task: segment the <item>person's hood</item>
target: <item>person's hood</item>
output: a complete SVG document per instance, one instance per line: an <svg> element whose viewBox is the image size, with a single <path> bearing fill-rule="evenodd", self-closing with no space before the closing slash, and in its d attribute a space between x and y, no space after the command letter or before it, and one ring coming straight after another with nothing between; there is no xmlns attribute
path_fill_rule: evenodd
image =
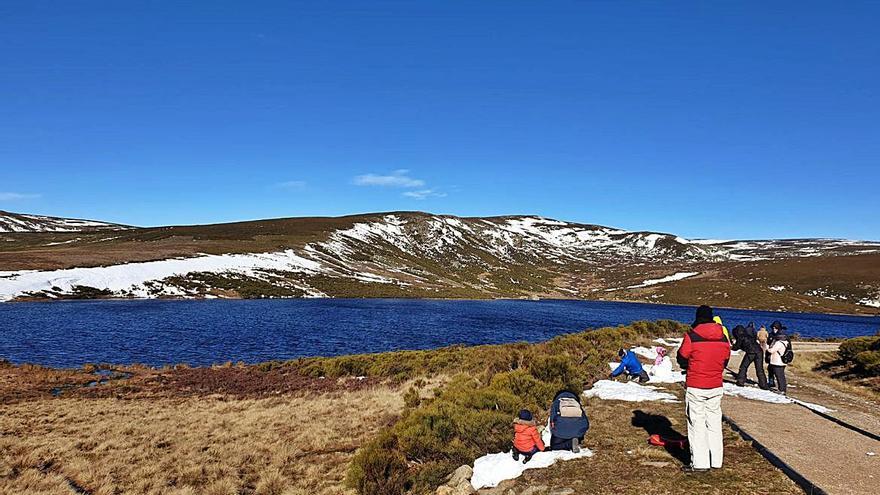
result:
<svg viewBox="0 0 880 495"><path fill-rule="evenodd" d="M693 328L693 331L705 339L710 340L721 340L724 336L723 330L720 324L712 322L713 323L703 323Z"/></svg>
<svg viewBox="0 0 880 495"><path fill-rule="evenodd" d="M521 420L517 418L514 421L514 430L517 432L521 432L529 428L533 428L537 425L534 420L530 421Z"/></svg>

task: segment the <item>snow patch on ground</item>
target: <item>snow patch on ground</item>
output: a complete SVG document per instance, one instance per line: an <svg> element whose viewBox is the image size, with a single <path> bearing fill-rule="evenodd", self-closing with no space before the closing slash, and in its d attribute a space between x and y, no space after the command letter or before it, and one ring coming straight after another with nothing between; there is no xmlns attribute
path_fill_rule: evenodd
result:
<svg viewBox="0 0 880 495"><path fill-rule="evenodd" d="M473 472L471 483L475 490L495 487L503 481L517 478L527 469L537 469L546 468L559 461L566 461L575 459L592 457L593 453L588 449L582 447L580 453L574 453L570 451L553 451L536 453L528 463L524 464L520 461L513 460L512 452L489 454L474 460Z"/></svg>
<svg viewBox="0 0 880 495"><path fill-rule="evenodd" d="M723 386L725 395L742 397L748 399L780 404L795 403L812 410L826 414L836 411L821 405L800 400L793 398L768 390L764 390L752 387L741 387L734 384L725 382Z"/></svg>
<svg viewBox="0 0 880 495"><path fill-rule="evenodd" d="M880 299L873 300L871 299L866 299L859 300L859 304L867 306L872 307L880 308Z"/></svg>
<svg viewBox="0 0 880 495"><path fill-rule="evenodd" d="M618 382L610 380L600 380L595 383L591 389L583 392L584 397L596 397L603 400L616 400L634 402L652 401L673 402L678 402L676 396L667 392L662 391L657 387L646 385L640 385L634 382Z"/></svg>
<svg viewBox="0 0 880 495"><path fill-rule="evenodd" d="M753 400L761 401L770 403L783 404L791 403L794 401L788 397L769 390L764 390L752 387L741 387L731 383L726 382L723 384L724 394L731 396L735 396Z"/></svg>
<svg viewBox="0 0 880 495"><path fill-rule="evenodd" d="M683 338L670 338L666 339L662 338L656 338L654 342L667 347L680 347L683 341Z"/></svg>
<svg viewBox="0 0 880 495"><path fill-rule="evenodd" d="M685 382L686 376L680 371L674 371L670 357L665 356L659 365L653 366L646 366L650 377L649 383L678 383Z"/></svg>
<svg viewBox="0 0 880 495"><path fill-rule="evenodd" d="M791 398L793 402L812 410L822 413L828 414L829 413L835 412L835 410L826 407L818 404L812 403L807 402Z"/></svg>
<svg viewBox="0 0 880 495"><path fill-rule="evenodd" d="M631 348L632 351L638 355L642 356L648 359L652 360L656 359L657 355L657 351L653 348L649 348L641 346Z"/></svg>
<svg viewBox="0 0 880 495"><path fill-rule="evenodd" d="M678 272L674 274L664 277L657 279L651 279L643 281L641 284L632 285L627 287L628 289L639 288L680 280L694 276L699 274L699 272Z"/></svg>

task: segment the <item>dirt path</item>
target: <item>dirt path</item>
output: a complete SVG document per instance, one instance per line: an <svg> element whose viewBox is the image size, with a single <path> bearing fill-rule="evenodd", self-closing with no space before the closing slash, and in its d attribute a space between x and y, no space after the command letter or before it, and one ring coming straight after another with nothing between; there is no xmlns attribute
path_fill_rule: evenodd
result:
<svg viewBox="0 0 880 495"><path fill-rule="evenodd" d="M837 424L798 404L771 404L766 402L726 396L724 400L724 413L745 432L814 484L831 494L880 494L880 441ZM880 411L875 404L841 390L832 390L826 385L809 385L807 378L790 371L788 375L790 382L789 397L821 405L835 410L828 414L872 433L880 431ZM738 369L741 357L733 355L729 368L733 370ZM795 352L808 352L814 349L798 346ZM827 351L827 346L816 346L816 351ZM754 380L754 367L748 375Z"/></svg>

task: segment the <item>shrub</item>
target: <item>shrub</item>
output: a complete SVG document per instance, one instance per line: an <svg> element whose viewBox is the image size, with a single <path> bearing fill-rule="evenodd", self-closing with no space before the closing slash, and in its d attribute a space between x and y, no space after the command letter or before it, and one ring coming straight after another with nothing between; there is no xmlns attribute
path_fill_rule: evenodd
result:
<svg viewBox="0 0 880 495"><path fill-rule="evenodd" d="M870 376L880 376L880 351L876 350L871 350L858 353L855 358L856 365L866 374Z"/></svg>
<svg viewBox="0 0 880 495"><path fill-rule="evenodd" d="M348 485L362 495L400 495L406 492L409 486L407 479L408 464L403 457L395 448L395 441L391 435L386 432L372 442L357 452L351 464L346 481Z"/></svg>
<svg viewBox="0 0 880 495"><path fill-rule="evenodd" d="M847 362L854 362L857 355L862 352L872 350L872 348L877 351L880 346L880 337L876 336L867 336L865 337L858 337L846 340L841 343L839 347L838 354L841 360Z"/></svg>

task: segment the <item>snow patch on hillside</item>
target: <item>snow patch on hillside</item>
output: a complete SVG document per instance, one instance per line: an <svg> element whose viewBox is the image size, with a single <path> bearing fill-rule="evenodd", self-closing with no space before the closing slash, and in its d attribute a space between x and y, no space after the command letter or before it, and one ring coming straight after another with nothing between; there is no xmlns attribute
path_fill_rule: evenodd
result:
<svg viewBox="0 0 880 495"><path fill-rule="evenodd" d="M695 276L699 274L699 272L679 272L662 278L645 280L640 284L630 286L626 287L630 289L636 288L640 288L654 285L676 281Z"/></svg>
<svg viewBox="0 0 880 495"><path fill-rule="evenodd" d="M87 230L108 230L125 229L126 227L98 221L51 217L37 215L15 214L0 212L0 232L15 232L19 233L30 232L77 232Z"/></svg>
<svg viewBox="0 0 880 495"><path fill-rule="evenodd" d="M160 281L173 276L183 276L193 273L219 273L230 272L248 276L257 277L267 270L309 273L318 273L322 268L319 263L299 256L291 250L274 253L253 254L204 255L192 258L175 259L87 268L76 268L47 271L8 272L0 281L0 301L7 301L24 294L51 290L70 294L78 286L109 290L115 294L143 298L157 296L147 286L148 282ZM184 295L179 288L166 286L160 295Z"/></svg>

